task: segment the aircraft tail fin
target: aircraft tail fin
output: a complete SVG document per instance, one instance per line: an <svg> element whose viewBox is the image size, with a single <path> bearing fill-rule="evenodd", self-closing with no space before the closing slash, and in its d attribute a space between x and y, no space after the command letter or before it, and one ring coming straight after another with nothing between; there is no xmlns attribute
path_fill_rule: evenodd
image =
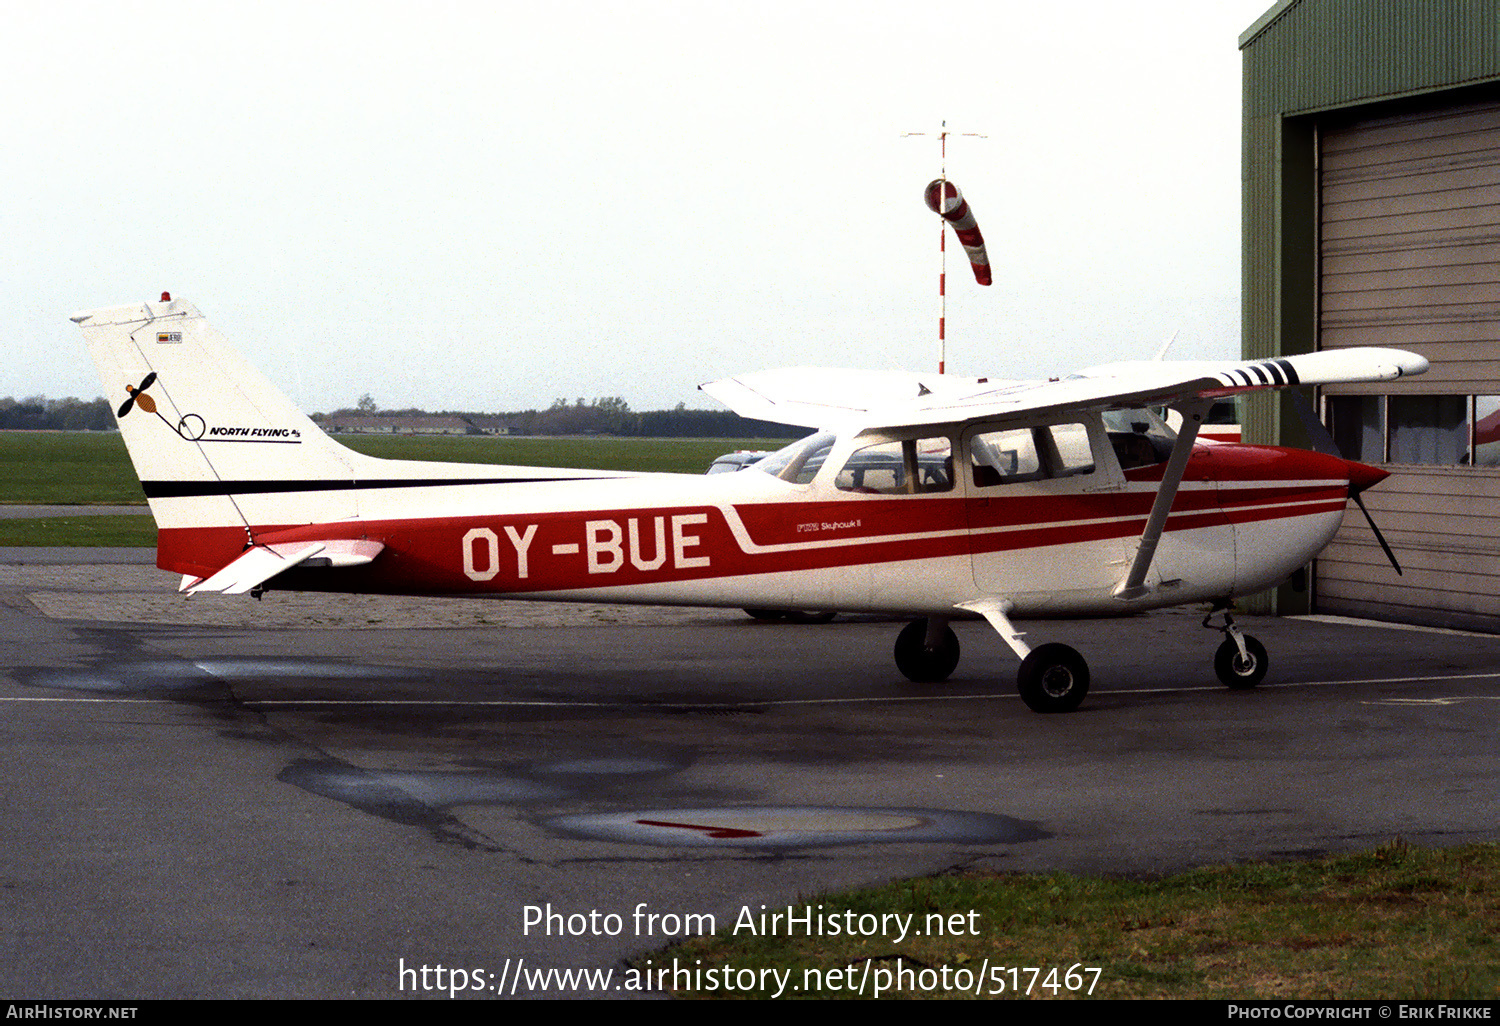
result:
<svg viewBox="0 0 1500 1026"><path fill-rule="evenodd" d="M210 526L243 527L250 523L287 522L244 507L256 503L253 483L352 482L360 456L335 443L270 382L241 357L192 304L163 295L161 302L129 305L75 314L112 404L124 441L160 530ZM347 487L316 491L315 508L299 508L293 522L320 522L352 516Z"/></svg>

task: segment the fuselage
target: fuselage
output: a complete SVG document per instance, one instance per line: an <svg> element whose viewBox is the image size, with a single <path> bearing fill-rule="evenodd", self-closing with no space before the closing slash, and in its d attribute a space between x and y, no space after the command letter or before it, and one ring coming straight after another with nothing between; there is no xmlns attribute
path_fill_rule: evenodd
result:
<svg viewBox="0 0 1500 1026"><path fill-rule="evenodd" d="M927 430L921 441L866 433L834 438L822 447L819 467L778 477L755 469L708 477L663 474L471 483L424 480L417 464L395 464L392 479L320 493L315 486L237 499L253 525L165 528L159 533L159 567L202 576L233 560L251 540L264 545L333 538L377 540L385 547L369 565L341 569L295 568L274 579L277 589L878 612L941 615L982 597L1004 596L1019 616L1108 614L1251 593L1275 584L1319 552L1339 528L1356 463L1299 450L1223 444L1195 446L1142 596L1124 602L1113 594L1130 563L1162 478L1163 461L1131 466L1120 438L1092 419L1076 418L1078 454L1037 458L1037 470L1027 475L1010 449L1002 472L983 472L981 449L1009 432ZM906 472L880 464L878 445L890 446L898 465L903 440L908 447Z"/></svg>

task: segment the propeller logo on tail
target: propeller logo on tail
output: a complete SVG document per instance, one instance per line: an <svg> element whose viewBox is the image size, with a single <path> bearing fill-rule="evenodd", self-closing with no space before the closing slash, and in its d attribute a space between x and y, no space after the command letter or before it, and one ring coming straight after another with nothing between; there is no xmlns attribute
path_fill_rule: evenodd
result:
<svg viewBox="0 0 1500 1026"><path fill-rule="evenodd" d="M129 398L117 409L117 418L122 419L137 406L148 413L154 414L184 440L195 441L202 438L206 429L206 423L203 418L195 414L186 414L174 427L158 410L155 399L146 392L157 379L158 375L154 371L147 374L137 386L125 385Z"/></svg>

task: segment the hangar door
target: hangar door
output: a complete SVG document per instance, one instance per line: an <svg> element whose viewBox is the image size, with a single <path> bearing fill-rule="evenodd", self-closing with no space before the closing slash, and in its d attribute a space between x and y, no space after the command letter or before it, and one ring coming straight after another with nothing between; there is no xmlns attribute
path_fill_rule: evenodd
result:
<svg viewBox="0 0 1500 1026"><path fill-rule="evenodd" d="M1329 386L1324 407L1340 447L1348 457L1387 467L1393 476L1363 496L1403 565L1404 577L1395 576L1353 504L1343 529L1315 566L1314 601L1318 611L1500 631L1500 94L1476 103L1427 105L1319 125L1319 347L1325 350L1375 344L1407 348L1427 356L1433 368L1423 377L1380 384Z"/></svg>

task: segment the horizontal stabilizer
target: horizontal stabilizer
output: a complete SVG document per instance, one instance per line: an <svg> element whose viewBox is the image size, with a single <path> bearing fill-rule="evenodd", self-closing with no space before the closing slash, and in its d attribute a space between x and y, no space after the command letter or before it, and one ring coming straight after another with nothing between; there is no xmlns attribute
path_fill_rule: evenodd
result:
<svg viewBox="0 0 1500 1026"><path fill-rule="evenodd" d="M286 570L299 565L311 567L346 567L370 563L384 548L383 543L361 540L334 539L254 546L207 579L183 578L181 589L190 595L206 592L241 594L250 591Z"/></svg>

